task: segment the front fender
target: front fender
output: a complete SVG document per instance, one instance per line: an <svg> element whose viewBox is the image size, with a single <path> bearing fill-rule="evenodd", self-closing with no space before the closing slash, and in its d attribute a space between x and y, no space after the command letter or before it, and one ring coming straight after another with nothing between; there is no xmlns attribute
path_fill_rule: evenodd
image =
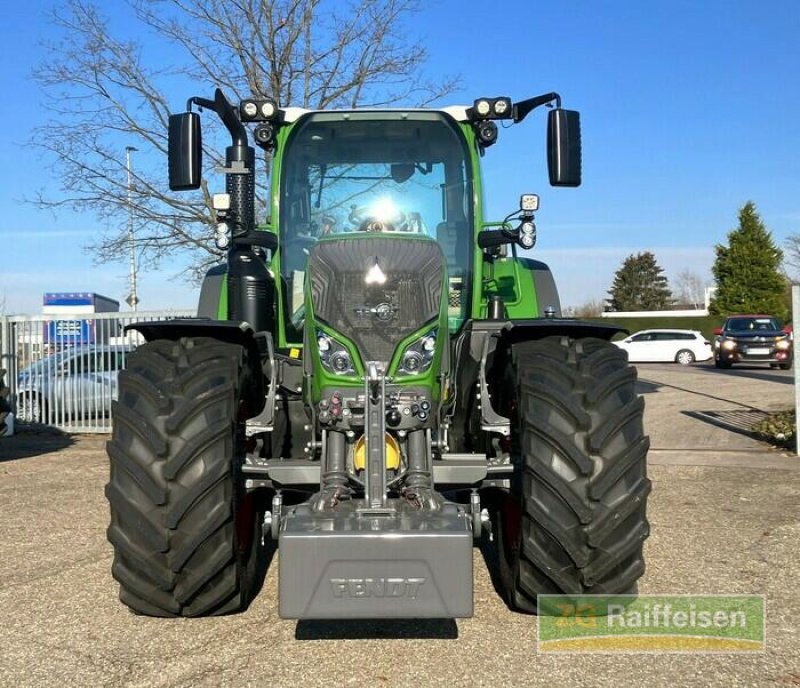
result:
<svg viewBox="0 0 800 688"><path fill-rule="evenodd" d="M125 332L133 330L142 334L146 341L167 340L177 341L182 338L209 337L223 342L243 346L247 352L247 360L252 372L253 389L252 401L257 414L264 406L266 389L263 364L269 360L272 350L271 333L265 332L255 333L248 323L243 322L214 320L201 318L182 318L170 320L134 323L125 327Z"/></svg>
<svg viewBox="0 0 800 688"><path fill-rule="evenodd" d="M501 336L508 339L510 343L539 339L551 336L566 336L577 339L589 337L603 339L609 341L618 333L628 334L628 330L617 325L563 318L539 318L536 319L496 321Z"/></svg>
<svg viewBox="0 0 800 688"><path fill-rule="evenodd" d="M470 333L470 355L478 364L478 390L481 412L481 430L509 435L511 428L510 419L502 414L501 409L509 405L502 400L509 390L502 388L505 381L504 371L510 363L513 344L555 336L568 337L573 339L598 338L608 341L616 334L627 330L615 325L560 318L538 318L521 320L473 320L468 325ZM472 389L468 384L462 384L466 389Z"/></svg>

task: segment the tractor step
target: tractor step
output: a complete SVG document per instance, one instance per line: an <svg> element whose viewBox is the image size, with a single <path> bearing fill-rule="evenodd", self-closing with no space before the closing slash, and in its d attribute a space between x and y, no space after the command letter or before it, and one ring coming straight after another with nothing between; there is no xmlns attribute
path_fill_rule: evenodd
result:
<svg viewBox="0 0 800 688"><path fill-rule="evenodd" d="M440 510L419 510L405 502L389 500L393 515L371 515L361 500L340 502L334 512L313 512L306 504L291 508L284 513L279 541L279 613L282 618L293 619L418 618L467 618L473 615L473 540L470 514L458 505L448 503Z"/></svg>

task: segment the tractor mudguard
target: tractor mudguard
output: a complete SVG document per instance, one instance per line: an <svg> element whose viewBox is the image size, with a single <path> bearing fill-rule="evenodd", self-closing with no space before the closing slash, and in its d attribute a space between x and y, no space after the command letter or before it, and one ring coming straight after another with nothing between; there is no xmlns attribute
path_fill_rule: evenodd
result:
<svg viewBox="0 0 800 688"><path fill-rule="evenodd" d="M186 318L163 321L155 321L134 323L125 327L125 332L133 330L141 333L147 342L159 340L178 340L184 338L205 337L228 343L241 345L247 352L247 361L253 373L251 377L253 385L251 400L253 415L260 413L265 406L266 392L264 362L270 366L268 372L274 369L274 358L271 334L267 332L255 333L247 323L234 321L225 321L197 318Z"/></svg>
<svg viewBox="0 0 800 688"><path fill-rule="evenodd" d="M609 341L618 333L629 333L626 329L616 325L561 318L536 319L497 321L474 321L473 330L479 323L482 330L485 323L491 323L504 339L511 344L553 336L566 336L572 338L597 338Z"/></svg>
<svg viewBox="0 0 800 688"><path fill-rule="evenodd" d="M565 336L573 339L588 338L597 338L609 341L616 333L628 331L618 326L564 318L542 318L519 320L493 319L472 320L466 324L462 336L468 337L468 347L463 347L464 354L456 367L460 371L458 387L462 391L457 402L466 407L474 382L478 383L478 397L480 401L480 427L481 431L496 432L508 436L511 431L510 419L498 412L498 394L492 392L492 386L502 379L501 373L509 358L512 346L521 342L537 340L553 336Z"/></svg>
<svg viewBox="0 0 800 688"><path fill-rule="evenodd" d="M553 308L557 316L561 316L561 307L558 292L553 275L548 265L540 261L525 257L517 257L520 266L530 273L533 279L538 307L538 315L544 318L546 309Z"/></svg>
<svg viewBox="0 0 800 688"><path fill-rule="evenodd" d="M220 307L224 294L226 297L226 278L228 270L227 265L217 265L209 269L204 278L201 288L198 305L197 316L206 318L215 319L220 317ZM223 307L227 309L227 299L224 299ZM223 311L222 316L226 315Z"/></svg>

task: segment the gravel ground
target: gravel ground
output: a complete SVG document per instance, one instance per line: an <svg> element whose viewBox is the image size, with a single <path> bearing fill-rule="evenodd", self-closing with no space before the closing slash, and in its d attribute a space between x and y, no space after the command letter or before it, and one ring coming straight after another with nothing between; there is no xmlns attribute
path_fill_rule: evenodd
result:
<svg viewBox="0 0 800 688"><path fill-rule="evenodd" d="M5 686L392 686L516 685L619 686L800 686L800 600L796 582L800 576L800 464L797 459L768 451L764 445L685 415L685 408L713 407L705 374L649 367L640 372L648 380L646 421L654 442L650 474L654 484L649 513L653 533L647 544L648 571L640 583L641 593L756 593L767 595L767 650L757 654L538 655L536 618L510 613L493 587L491 547L475 548L475 617L455 622L391 621L298 623L277 618L277 561L270 562L262 592L246 613L221 619L163 620L133 616L119 603L110 571L112 550L105 539L108 512L103 490L108 473L103 437L24 433L0 442L0 614L0 685ZM713 395L735 405L764 397L749 386L740 399L732 386L714 387ZM784 384L770 399L792 398L793 388ZM676 453L693 465L674 465L668 457Z"/></svg>

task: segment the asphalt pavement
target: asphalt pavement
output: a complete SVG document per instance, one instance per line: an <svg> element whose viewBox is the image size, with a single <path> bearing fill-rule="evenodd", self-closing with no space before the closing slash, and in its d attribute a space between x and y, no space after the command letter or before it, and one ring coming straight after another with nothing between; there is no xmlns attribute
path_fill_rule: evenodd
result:
<svg viewBox="0 0 800 688"><path fill-rule="evenodd" d="M171 620L136 617L118 602L116 584L110 576L111 549L104 536L109 512L103 493L108 471L103 436L72 436L26 432L0 442L0 686L416 686L705 686L800 686L800 563L800 460L710 421L714 413L768 411L792 405L793 385L776 381L787 377L724 375L711 367L640 366L641 390L646 400L646 427L652 439L649 472L654 484L649 506L652 534L646 545L647 571L640 583L640 593L766 594L768 615L766 652L754 654L538 655L536 618L508 612L492 584L493 552L487 545L475 549L475 617L467 620L298 623L277 618L277 560L271 561L261 594L244 614L217 619Z"/></svg>

